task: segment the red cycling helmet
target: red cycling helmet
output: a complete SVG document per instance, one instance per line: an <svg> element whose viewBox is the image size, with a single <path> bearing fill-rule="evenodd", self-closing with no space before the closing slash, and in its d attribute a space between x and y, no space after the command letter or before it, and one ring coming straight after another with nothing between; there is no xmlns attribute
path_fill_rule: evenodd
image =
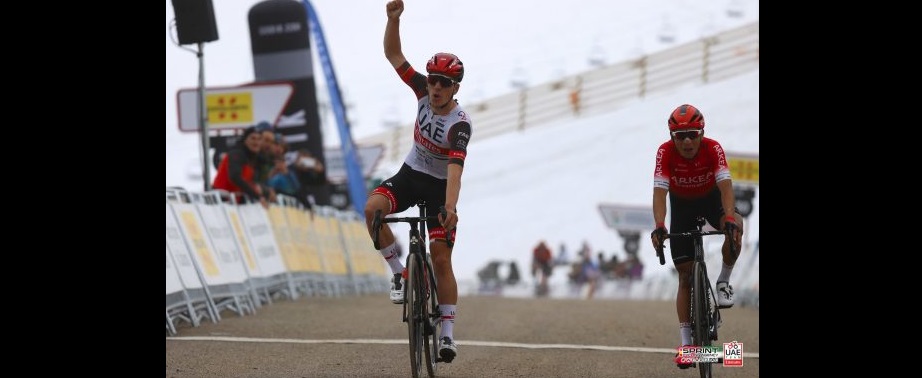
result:
<svg viewBox="0 0 922 378"><path fill-rule="evenodd" d="M444 76L460 83L464 75L464 65L456 55L449 53L437 53L427 62L426 69L429 74L435 74Z"/></svg>
<svg viewBox="0 0 922 378"><path fill-rule="evenodd" d="M697 108L689 104L683 104L676 108L670 115L668 121L669 131L693 128L704 129L705 123L702 113Z"/></svg>

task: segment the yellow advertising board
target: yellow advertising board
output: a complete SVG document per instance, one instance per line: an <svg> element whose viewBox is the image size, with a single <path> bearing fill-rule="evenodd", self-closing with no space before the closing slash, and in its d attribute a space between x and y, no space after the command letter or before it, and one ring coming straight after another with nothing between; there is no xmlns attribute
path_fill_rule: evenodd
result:
<svg viewBox="0 0 922 378"><path fill-rule="evenodd" d="M736 154L727 152L726 155L728 161L727 162L731 172L732 179L734 183L749 183L757 185L759 184L759 160L758 155L752 154Z"/></svg>

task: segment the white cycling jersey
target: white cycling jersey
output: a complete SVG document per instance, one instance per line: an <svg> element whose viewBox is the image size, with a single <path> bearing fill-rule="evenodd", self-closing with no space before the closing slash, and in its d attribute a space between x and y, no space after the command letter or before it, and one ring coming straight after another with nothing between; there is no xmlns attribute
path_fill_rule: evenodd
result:
<svg viewBox="0 0 922 378"><path fill-rule="evenodd" d="M431 108L428 95L418 100L418 109L414 129L414 145L404 162L415 170L420 171L441 179L447 179L447 165L450 157L459 158L463 160L465 156L466 144L470 137L466 131L451 130L452 126L461 123L471 124L471 120L461 106L456 104L451 113L445 116L434 114ZM461 145L452 146L449 136L453 132L457 132Z"/></svg>

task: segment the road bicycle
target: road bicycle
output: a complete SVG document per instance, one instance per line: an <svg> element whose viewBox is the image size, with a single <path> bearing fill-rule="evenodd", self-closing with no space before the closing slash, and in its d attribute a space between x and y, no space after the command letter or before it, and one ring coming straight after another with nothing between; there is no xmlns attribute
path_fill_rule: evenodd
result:
<svg viewBox="0 0 922 378"><path fill-rule="evenodd" d="M703 231L703 227L706 222L704 217L699 216L696 221L696 230L678 233L668 233L660 242L660 247L656 251L661 265L665 264L663 249L663 241L668 238L692 238L694 247L693 271L691 293L691 316L693 345L699 347L710 347L718 338L717 329L721 320L720 311L721 307L717 305L715 294L708 277L704 258L703 237L710 235L724 235L729 238L730 250L735 251L734 241L731 235L727 232L717 230ZM697 365L701 378L712 378L712 362L698 362Z"/></svg>
<svg viewBox="0 0 922 378"><path fill-rule="evenodd" d="M438 304L437 285L430 255L426 247L426 222L430 220L438 221L438 216L427 216L425 202L421 201L416 204L419 210L419 217L382 217L380 210L376 211L373 222L373 240L376 249L381 249L377 242L379 229L385 223L403 222L410 224L409 237L409 252L405 260L408 274L404 287L403 322L407 323L408 328L411 369L413 378L419 378L422 373L423 360L425 357L425 365L429 378L435 377L437 370L437 363L443 361L439 356L438 345L441 328L441 315ZM450 235L446 235L447 245L452 246ZM447 214L444 207L439 208L444 218Z"/></svg>

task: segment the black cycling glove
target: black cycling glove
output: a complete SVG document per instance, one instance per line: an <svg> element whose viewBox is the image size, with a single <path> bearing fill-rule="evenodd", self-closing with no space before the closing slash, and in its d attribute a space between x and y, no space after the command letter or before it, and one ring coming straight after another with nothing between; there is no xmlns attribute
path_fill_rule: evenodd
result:
<svg viewBox="0 0 922 378"><path fill-rule="evenodd" d="M664 227L660 227L656 229L651 233L651 237L654 237L661 242L663 241L668 233L667 229Z"/></svg>

